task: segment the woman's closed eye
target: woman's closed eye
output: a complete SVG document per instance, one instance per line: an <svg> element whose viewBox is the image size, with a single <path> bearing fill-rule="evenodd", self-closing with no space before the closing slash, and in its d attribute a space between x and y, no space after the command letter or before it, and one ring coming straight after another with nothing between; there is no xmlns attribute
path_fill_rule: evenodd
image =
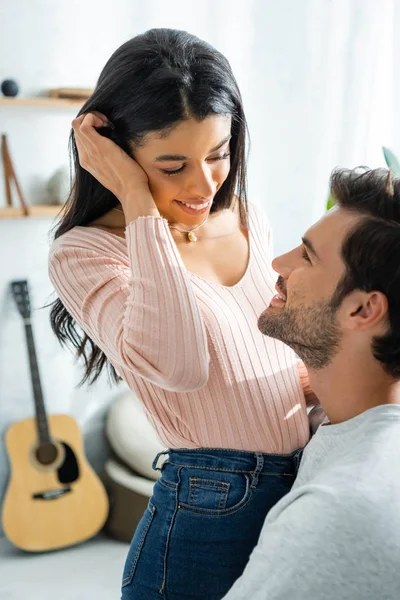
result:
<svg viewBox="0 0 400 600"><path fill-rule="evenodd" d="M187 164L185 162L183 165L176 169L160 169L163 173L169 176L174 175L180 173L186 168ZM231 156L228 152L221 155L207 159L207 162L212 162L212 163L227 159Z"/></svg>

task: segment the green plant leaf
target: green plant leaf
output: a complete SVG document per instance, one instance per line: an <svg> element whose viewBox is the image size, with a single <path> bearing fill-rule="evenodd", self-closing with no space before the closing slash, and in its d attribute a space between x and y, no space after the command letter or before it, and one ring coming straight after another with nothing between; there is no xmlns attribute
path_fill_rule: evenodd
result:
<svg viewBox="0 0 400 600"><path fill-rule="evenodd" d="M326 206L326 210L329 211L335 204L335 202L331 194L330 194L328 198Z"/></svg>
<svg viewBox="0 0 400 600"><path fill-rule="evenodd" d="M389 169L392 169L393 174L396 176L400 176L400 163L395 154L390 149L386 147L382 147L383 152L386 163Z"/></svg>

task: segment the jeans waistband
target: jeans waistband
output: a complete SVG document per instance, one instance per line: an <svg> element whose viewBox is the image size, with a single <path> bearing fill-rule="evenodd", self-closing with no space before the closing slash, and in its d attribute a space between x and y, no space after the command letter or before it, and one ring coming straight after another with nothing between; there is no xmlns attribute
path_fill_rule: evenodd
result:
<svg viewBox="0 0 400 600"><path fill-rule="evenodd" d="M179 467L204 468L233 472L252 473L264 473L271 472L279 474L287 474L296 475L301 459L303 448L297 450L290 454L281 455L237 450L204 448L199 448L195 449L170 449L166 451L158 453L153 462L153 470L162 470L158 465L160 457L166 455L165 463L171 464Z"/></svg>

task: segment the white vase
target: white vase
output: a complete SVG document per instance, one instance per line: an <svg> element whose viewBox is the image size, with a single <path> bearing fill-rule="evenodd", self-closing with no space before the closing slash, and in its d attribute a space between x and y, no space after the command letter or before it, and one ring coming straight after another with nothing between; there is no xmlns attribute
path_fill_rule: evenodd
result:
<svg viewBox="0 0 400 600"><path fill-rule="evenodd" d="M48 203L54 205L63 204L67 199L71 189L70 180L69 169L64 166L56 170L49 180L46 187L48 194Z"/></svg>

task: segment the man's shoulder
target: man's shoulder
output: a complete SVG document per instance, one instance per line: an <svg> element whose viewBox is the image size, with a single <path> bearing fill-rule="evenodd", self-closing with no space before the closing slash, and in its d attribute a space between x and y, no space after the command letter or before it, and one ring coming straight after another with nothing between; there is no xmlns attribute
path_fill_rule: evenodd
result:
<svg viewBox="0 0 400 600"><path fill-rule="evenodd" d="M373 419L374 425L349 428L344 436L329 435L329 444L311 441L304 455L297 481L291 491L276 508L283 511L290 506L302 506L301 511L308 507L313 511L321 512L334 518L350 520L355 523L366 518L372 518L385 510L397 522L400 532L400 478L395 475L400 461L400 412L396 410L393 415L383 415L384 411L391 413L390 408L375 412L383 418Z"/></svg>
<svg viewBox="0 0 400 600"><path fill-rule="evenodd" d="M365 485L365 480L340 482L336 478L334 481L322 480L301 485L294 489L273 508L267 518L269 525L285 529L287 534L295 533L298 540L308 536L311 544L317 539L322 544L324 539L338 548L343 547L357 538L362 540L367 535L372 544L387 543L390 539L393 545L400 547L400 486L396 485L396 491L389 485L374 493L371 486Z"/></svg>
<svg viewBox="0 0 400 600"><path fill-rule="evenodd" d="M376 487L376 481L389 482L400 461L400 406L383 405L359 415L355 418L338 425L321 426L306 448L303 457L297 483L310 482L312 481L334 486L335 490L343 489L347 492L348 487L357 489L358 483L363 490L369 484Z"/></svg>

